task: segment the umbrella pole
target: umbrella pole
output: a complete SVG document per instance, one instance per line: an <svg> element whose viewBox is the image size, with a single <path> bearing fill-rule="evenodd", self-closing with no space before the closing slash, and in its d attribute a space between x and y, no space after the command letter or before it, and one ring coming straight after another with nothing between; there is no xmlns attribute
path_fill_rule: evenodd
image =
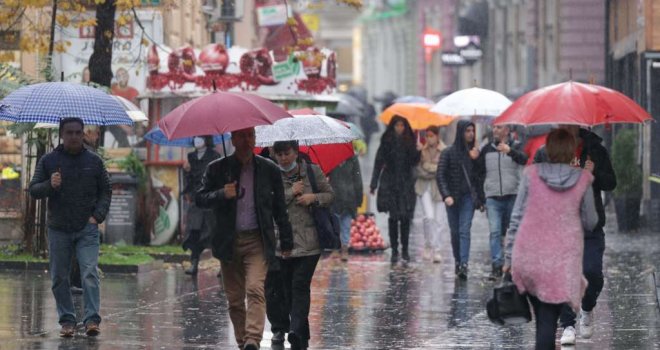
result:
<svg viewBox="0 0 660 350"><path fill-rule="evenodd" d="M227 153L225 143L224 134L221 134L221 139L222 143L223 153L224 157L227 157Z"/></svg>

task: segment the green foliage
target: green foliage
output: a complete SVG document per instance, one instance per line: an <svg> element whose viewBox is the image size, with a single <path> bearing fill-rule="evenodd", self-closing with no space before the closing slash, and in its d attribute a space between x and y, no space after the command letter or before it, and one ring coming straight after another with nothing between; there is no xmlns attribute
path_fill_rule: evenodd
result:
<svg viewBox="0 0 660 350"><path fill-rule="evenodd" d="M156 259L148 255L143 253L137 254L130 254L126 255L115 252L107 252L109 253L104 253L99 256L99 265L139 265L152 262Z"/></svg>
<svg viewBox="0 0 660 350"><path fill-rule="evenodd" d="M182 254L186 255L183 249L179 246L170 245L158 246L147 246L125 245L114 245L103 244L101 247L101 253L103 254L113 252L122 254L126 255L127 254Z"/></svg>
<svg viewBox="0 0 660 350"><path fill-rule="evenodd" d="M137 156L133 151L128 156L121 158L117 159L113 159L106 161L106 164L116 164L120 169L137 177L139 190L145 190L147 182L147 170L145 166L141 160Z"/></svg>
<svg viewBox="0 0 660 350"><path fill-rule="evenodd" d="M618 132L614 140L612 150L612 158L613 166L617 179L617 186L613 193L617 197L639 197L642 193L642 186L643 176L640 168L636 161L636 156L638 137L636 130L630 129L626 129Z"/></svg>

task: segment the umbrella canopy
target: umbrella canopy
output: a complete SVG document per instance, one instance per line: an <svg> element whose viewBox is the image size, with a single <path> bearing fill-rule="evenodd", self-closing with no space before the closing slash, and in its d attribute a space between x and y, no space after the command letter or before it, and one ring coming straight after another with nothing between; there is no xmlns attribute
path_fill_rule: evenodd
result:
<svg viewBox="0 0 660 350"><path fill-rule="evenodd" d="M279 141L297 140L299 144L305 146L321 144L344 143L360 138L346 124L330 117L319 115L294 115L294 117L279 120L272 125L256 126L256 145L260 147L265 147L270 146Z"/></svg>
<svg viewBox="0 0 660 350"><path fill-rule="evenodd" d="M112 95L111 97L117 100L123 107L130 118L134 122L144 122L148 121L147 116L134 104L128 100L120 96ZM36 123L35 128L55 128L59 127L59 124L45 123Z"/></svg>
<svg viewBox="0 0 660 350"><path fill-rule="evenodd" d="M323 144L308 146L300 146L299 152L307 154L311 158L312 163L316 164L321 168L325 175L327 175L338 166L355 155L352 143L341 143L339 144ZM255 153L258 154L261 152L262 148L255 148Z"/></svg>
<svg viewBox="0 0 660 350"><path fill-rule="evenodd" d="M185 147L193 147L193 137L189 137L169 140L167 138L157 125L155 127L146 134L145 134L144 138L152 143L164 146ZM231 133L227 133L223 135L213 135L213 144L223 144L223 139L227 140L231 139Z"/></svg>
<svg viewBox="0 0 660 350"><path fill-rule="evenodd" d="M159 121L158 125L168 139L173 139L205 135L220 135L225 133L262 125L272 124L278 120L291 117L287 111L271 102L254 94L233 92L214 92L214 93L189 101L176 108Z"/></svg>
<svg viewBox="0 0 660 350"><path fill-rule="evenodd" d="M341 123L347 125L351 131L353 131L358 138L362 139L366 138L362 128L354 123L337 119ZM294 116L299 115L322 115L322 114L310 108L303 108L301 109L295 109L289 110L289 113Z"/></svg>
<svg viewBox="0 0 660 350"><path fill-rule="evenodd" d="M511 101L505 96L495 91L475 87L461 90L455 92L442 99L430 109L431 111L442 114L468 118L479 117L488 119L493 118L498 116L511 105Z"/></svg>
<svg viewBox="0 0 660 350"><path fill-rule="evenodd" d="M450 124L454 118L447 115L442 115L431 111L430 108L433 106L429 104L405 103L395 103L386 109L380 116L380 120L387 125L396 114L408 120L412 128L416 130L423 130L430 126L445 126Z"/></svg>
<svg viewBox="0 0 660 350"><path fill-rule="evenodd" d="M393 103L413 103L430 104L434 104L434 101L422 96L418 96L408 95L409 96L404 96L396 98Z"/></svg>
<svg viewBox="0 0 660 350"><path fill-rule="evenodd" d="M123 107L115 98L101 90L84 85L65 82L51 82L30 85L21 88L6 96L0 103L6 106L0 107L0 119L16 123L40 123L59 124L61 119L69 117L77 117L82 119L85 124L92 125L106 125L133 124L133 122Z"/></svg>
<svg viewBox="0 0 660 350"><path fill-rule="evenodd" d="M333 113L332 114L344 117L362 117L365 115L364 108L359 100L349 95L342 95L345 97L341 97L335 109L329 113Z"/></svg>
<svg viewBox="0 0 660 350"><path fill-rule="evenodd" d="M571 81L542 88L528 93L517 100L500 116L493 123L498 124L538 125L549 124L564 124L585 126L589 127L598 125L620 123L644 123L654 119L640 106L622 93L602 86L580 83Z"/></svg>

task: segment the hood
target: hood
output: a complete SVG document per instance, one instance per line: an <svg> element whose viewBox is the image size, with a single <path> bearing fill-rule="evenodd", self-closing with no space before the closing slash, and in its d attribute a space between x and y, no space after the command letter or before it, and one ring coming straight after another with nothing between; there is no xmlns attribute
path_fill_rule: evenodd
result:
<svg viewBox="0 0 660 350"><path fill-rule="evenodd" d="M460 149L466 149L466 147L464 135L465 130L470 126L475 127L475 125L473 122L464 120L460 120L457 124L456 136L454 142L454 146Z"/></svg>
<svg viewBox="0 0 660 350"><path fill-rule="evenodd" d="M571 166L567 164L545 163L541 163L537 165L539 177L552 189L560 192L568 190L577 184L582 174L582 169Z"/></svg>
<svg viewBox="0 0 660 350"><path fill-rule="evenodd" d="M593 145L597 145L601 144L602 140L602 138L596 134L588 130L584 129L581 128L579 132L579 137L583 140L585 145L588 146Z"/></svg>

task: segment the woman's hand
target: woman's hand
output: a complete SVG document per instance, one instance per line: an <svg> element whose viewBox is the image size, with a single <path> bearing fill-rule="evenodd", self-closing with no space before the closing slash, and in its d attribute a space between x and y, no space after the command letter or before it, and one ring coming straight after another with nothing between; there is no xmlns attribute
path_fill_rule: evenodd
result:
<svg viewBox="0 0 660 350"><path fill-rule="evenodd" d="M294 183L293 183L292 187L292 191L294 196L302 195L304 190L304 184L302 180Z"/></svg>
<svg viewBox="0 0 660 350"><path fill-rule="evenodd" d="M300 205L304 206L308 206L315 202L316 201L316 197L314 194L308 193L307 194L303 194L297 197L296 200L297 204Z"/></svg>
<svg viewBox="0 0 660 350"><path fill-rule="evenodd" d="M510 272L511 269L509 265L504 265L502 268L502 272L505 274Z"/></svg>
<svg viewBox="0 0 660 350"><path fill-rule="evenodd" d="M449 207L453 206L454 205L454 201L452 197L448 197L444 199L445 204Z"/></svg>

